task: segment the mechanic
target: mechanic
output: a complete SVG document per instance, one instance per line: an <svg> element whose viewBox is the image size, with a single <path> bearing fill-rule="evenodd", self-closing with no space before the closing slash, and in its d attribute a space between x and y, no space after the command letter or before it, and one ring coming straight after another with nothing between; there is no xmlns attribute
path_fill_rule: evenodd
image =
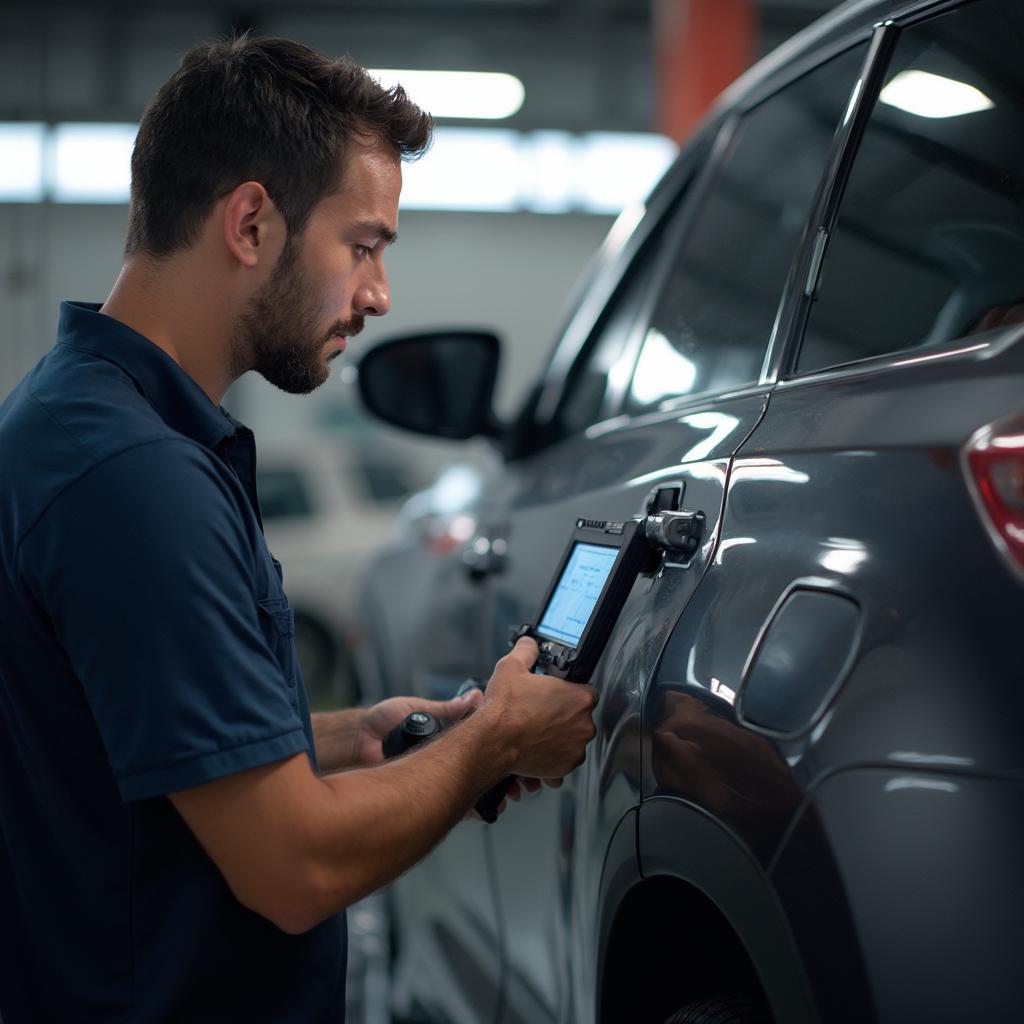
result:
<svg viewBox="0 0 1024 1024"><path fill-rule="evenodd" d="M328 379L330 361L370 317L389 312L384 250L396 236L402 160L426 149L432 122L400 89L385 91L359 67L286 40L244 37L191 50L145 111L132 158L132 192L124 267L104 305L62 304L57 343L0 407L0 1013L5 1021L338 1021L344 1017L345 907L392 880L430 850L506 774L556 781L580 763L593 732L593 689L530 674L537 647L524 639L497 666L485 693L445 703L408 699L310 717L295 662L291 615L276 564L265 546L255 492L253 434L218 406L228 385L249 369L290 393L307 393ZM382 764L381 738L415 708L461 720L441 738L403 757Z"/></svg>

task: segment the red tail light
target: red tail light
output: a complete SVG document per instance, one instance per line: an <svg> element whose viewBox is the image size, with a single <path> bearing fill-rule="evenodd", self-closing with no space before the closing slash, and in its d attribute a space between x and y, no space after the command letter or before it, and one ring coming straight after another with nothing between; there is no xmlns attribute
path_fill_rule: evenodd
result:
<svg viewBox="0 0 1024 1024"><path fill-rule="evenodd" d="M1024 573L1024 416L1018 416L979 430L964 448L972 492L992 539L1018 572Z"/></svg>

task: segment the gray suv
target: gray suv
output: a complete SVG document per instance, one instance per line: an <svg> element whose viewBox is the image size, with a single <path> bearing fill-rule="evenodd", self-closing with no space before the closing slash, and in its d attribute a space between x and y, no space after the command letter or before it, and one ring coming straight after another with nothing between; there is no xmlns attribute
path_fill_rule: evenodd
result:
<svg viewBox="0 0 1024 1024"><path fill-rule="evenodd" d="M499 349L494 337L453 334L396 340L366 354L359 376L369 408L392 423L443 437L491 436L505 457L471 510L477 533L454 552L398 543L378 560L365 594L366 630L381 692L449 696L467 677L484 677L507 648L508 627L533 620L577 517L623 521L659 509L704 513L701 547L635 583L592 679L601 696L589 758L564 785L516 805L493 826L464 826L392 888L395 1011L403 1020L509 1024L552 1022L998 1022L1024 1020L1024 621L1024 11L1020 0L849 2L753 69L726 94L627 231L614 232L527 403L513 423L498 423L489 406Z"/></svg>

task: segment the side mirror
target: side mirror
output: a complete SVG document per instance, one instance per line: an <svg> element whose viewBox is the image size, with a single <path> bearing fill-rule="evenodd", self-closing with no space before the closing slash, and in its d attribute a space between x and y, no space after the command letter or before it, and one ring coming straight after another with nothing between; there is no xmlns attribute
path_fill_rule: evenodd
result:
<svg viewBox="0 0 1024 1024"><path fill-rule="evenodd" d="M455 330L406 336L383 342L368 351L358 363L358 386L363 402L373 414L388 423L412 431L441 438L466 439L479 435L496 436L498 432L492 402L500 356L500 343L492 333Z"/></svg>

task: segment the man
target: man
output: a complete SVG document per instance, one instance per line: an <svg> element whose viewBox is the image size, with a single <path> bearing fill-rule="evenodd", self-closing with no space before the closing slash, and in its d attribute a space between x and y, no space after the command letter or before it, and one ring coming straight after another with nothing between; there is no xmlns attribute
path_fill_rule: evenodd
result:
<svg viewBox="0 0 1024 1024"><path fill-rule="evenodd" d="M485 696L442 704L401 699L310 719L295 662L291 618L277 566L266 549L253 489L253 436L218 407L229 383L251 368L289 392L306 393L328 379L328 363L390 300L382 257L396 235L402 157L423 152L431 122L400 90L384 91L360 69L285 40L244 38L192 50L146 110L135 147L125 267L102 307L63 304L57 344L0 407L0 1012L5 1021L339 1021L344 1014L344 908L402 873L441 839L485 791L509 774L555 781L581 762L592 732L593 690L530 674L537 649L524 640L496 667ZM380 739L417 706L462 720L436 742L383 764Z"/></svg>

